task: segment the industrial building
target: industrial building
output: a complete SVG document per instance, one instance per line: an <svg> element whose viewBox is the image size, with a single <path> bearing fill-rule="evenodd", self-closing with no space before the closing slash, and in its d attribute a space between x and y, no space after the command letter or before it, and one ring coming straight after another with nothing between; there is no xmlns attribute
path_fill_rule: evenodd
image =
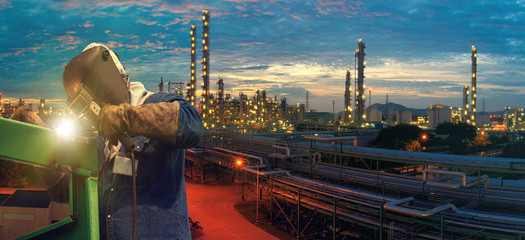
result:
<svg viewBox="0 0 525 240"><path fill-rule="evenodd" d="M399 124L411 124L412 120L412 112L405 110L400 110L396 111L396 123Z"/></svg>
<svg viewBox="0 0 525 240"><path fill-rule="evenodd" d="M439 104L429 107L428 112L428 128L431 129L435 129L439 123L448 122L452 122L452 107L445 106L442 104Z"/></svg>
<svg viewBox="0 0 525 240"><path fill-rule="evenodd" d="M382 112L376 109L367 109L367 111L368 121L373 122L382 122L382 116L383 118Z"/></svg>

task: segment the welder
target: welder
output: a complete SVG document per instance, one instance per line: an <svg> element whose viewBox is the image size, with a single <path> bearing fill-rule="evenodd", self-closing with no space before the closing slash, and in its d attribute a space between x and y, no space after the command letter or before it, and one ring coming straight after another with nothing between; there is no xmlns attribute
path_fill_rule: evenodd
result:
<svg viewBox="0 0 525 240"><path fill-rule="evenodd" d="M70 99L84 99L78 92L85 91L97 102L100 108L97 117L89 119L98 131L97 139L99 143L99 206L101 239L130 239L132 235L132 213L134 209L132 199L132 179L130 169L136 167L136 235L138 239L191 239L184 179L184 150L196 145L202 136L203 128L200 116L196 109L180 96L173 93L153 93L146 90L143 84L136 82L131 82L116 53L102 44L92 43L66 65L63 76L63 86ZM133 142L132 149L126 149L123 139L129 139L128 135ZM74 109L76 100L69 107Z"/></svg>

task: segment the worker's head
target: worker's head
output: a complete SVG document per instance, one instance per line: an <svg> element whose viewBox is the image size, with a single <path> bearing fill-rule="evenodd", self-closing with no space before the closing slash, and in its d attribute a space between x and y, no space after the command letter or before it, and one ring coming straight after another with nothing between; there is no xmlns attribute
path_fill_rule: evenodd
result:
<svg viewBox="0 0 525 240"><path fill-rule="evenodd" d="M110 104L117 105L121 103L128 102L130 98L129 93L129 80L125 70L119 60L118 55L103 44L95 43L91 43L79 54L72 59L66 66L63 75L63 85L66 93L71 99L79 94L81 88L85 89L98 104Z"/></svg>

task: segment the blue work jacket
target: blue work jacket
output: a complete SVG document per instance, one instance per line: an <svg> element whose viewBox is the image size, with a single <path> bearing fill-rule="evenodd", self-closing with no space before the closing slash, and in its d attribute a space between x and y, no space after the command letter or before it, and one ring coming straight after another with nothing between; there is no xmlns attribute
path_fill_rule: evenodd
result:
<svg viewBox="0 0 525 240"><path fill-rule="evenodd" d="M202 137L203 129L201 118L197 110L180 96L172 93L155 93L147 98L144 104L151 103L179 101L180 105L177 139L174 145L148 138L144 136L134 137L133 140L139 153L135 154L135 158L139 160L137 171L137 239L192 239L188 219L188 209L186 195L184 175L185 149L196 145ZM132 233L132 177L112 173L113 165L113 160L106 161L104 150L104 139L99 139L99 166L101 166L99 178L99 195L100 233L101 239L131 239ZM122 147L121 152L126 151Z"/></svg>

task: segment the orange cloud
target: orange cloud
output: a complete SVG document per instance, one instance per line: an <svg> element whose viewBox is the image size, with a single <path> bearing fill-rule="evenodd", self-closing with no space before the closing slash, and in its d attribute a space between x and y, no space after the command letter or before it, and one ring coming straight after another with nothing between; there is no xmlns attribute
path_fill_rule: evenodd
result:
<svg viewBox="0 0 525 240"><path fill-rule="evenodd" d="M157 21L148 21L141 19L137 21L139 22L137 23L141 23L149 26L153 25L157 23Z"/></svg>
<svg viewBox="0 0 525 240"><path fill-rule="evenodd" d="M144 44L149 48L153 50L151 51L155 51L155 49L165 49L167 48L162 45L162 42L161 42L157 40L154 42L150 42L149 40Z"/></svg>
<svg viewBox="0 0 525 240"><path fill-rule="evenodd" d="M85 28L89 28L94 26L94 24L90 21L85 22L84 24L80 25Z"/></svg>

